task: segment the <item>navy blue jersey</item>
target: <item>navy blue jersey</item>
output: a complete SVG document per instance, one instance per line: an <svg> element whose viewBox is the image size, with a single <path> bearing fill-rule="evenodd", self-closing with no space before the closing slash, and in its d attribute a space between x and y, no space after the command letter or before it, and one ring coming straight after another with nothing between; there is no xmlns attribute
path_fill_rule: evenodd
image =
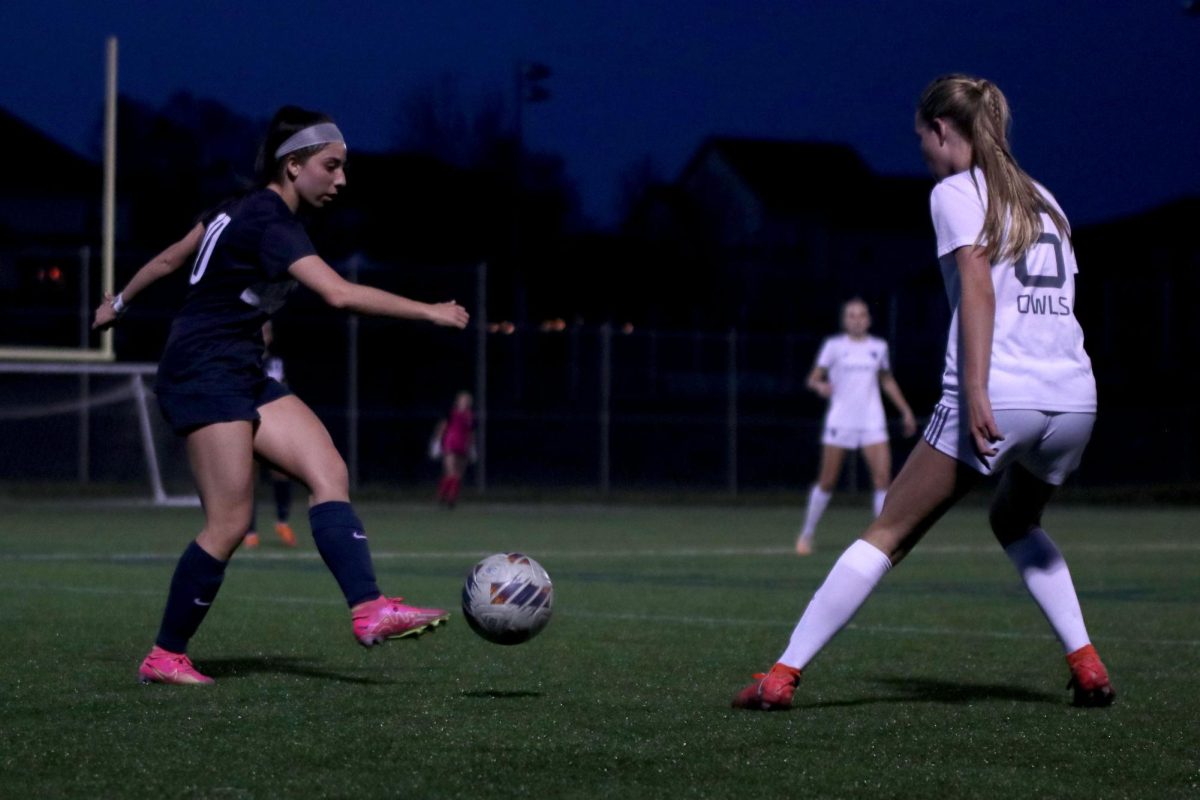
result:
<svg viewBox="0 0 1200 800"><path fill-rule="evenodd" d="M191 287L174 321L158 370L158 392L231 395L246 392L263 379L263 354L262 325L282 304L295 284L287 270L294 262L316 252L304 228L279 195L266 188L226 202L202 216L205 232L189 276Z"/></svg>

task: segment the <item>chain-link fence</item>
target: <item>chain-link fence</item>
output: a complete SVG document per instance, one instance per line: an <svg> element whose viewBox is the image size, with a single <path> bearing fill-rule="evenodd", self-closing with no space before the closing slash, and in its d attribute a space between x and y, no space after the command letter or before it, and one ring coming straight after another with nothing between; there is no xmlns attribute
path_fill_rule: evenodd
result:
<svg viewBox="0 0 1200 800"><path fill-rule="evenodd" d="M301 293L276 323L276 337L292 388L320 414L347 460L356 485L407 488L425 486L439 471L426 455L429 437L459 390L475 394L480 458L467 480L479 488L578 488L593 492L684 489L718 493L801 489L816 476L823 404L803 384L820 344L821 335L648 330L630 325L557 320L521 325L486 318L486 271L472 266L454 269L374 271L363 280L423 299L459 299L475 314L466 332L339 314ZM136 412L124 377L0 374L0 481L146 482L144 445ZM1186 397L1147 408L1108 405L1102 381L1102 407L1092 444L1073 483L1090 487L1191 484L1197 480L1195 405ZM893 371L920 419L938 398L943 345L896 323L913 317L900 298L876 314L876 328L891 340ZM118 337L118 352L151 362L164 339L170 311L145 309L126 318ZM166 431L151 403L151 429L167 491L183 491L191 485L181 444ZM913 444L893 426L893 452L897 467ZM842 479L846 488L867 487L862 469L847 469Z"/></svg>

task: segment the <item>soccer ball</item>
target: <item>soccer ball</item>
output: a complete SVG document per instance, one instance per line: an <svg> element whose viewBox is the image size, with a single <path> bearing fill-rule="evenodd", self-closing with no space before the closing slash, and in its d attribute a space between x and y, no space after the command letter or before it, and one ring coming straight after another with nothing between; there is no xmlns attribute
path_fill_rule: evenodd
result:
<svg viewBox="0 0 1200 800"><path fill-rule="evenodd" d="M549 575L535 560L520 553L498 553L489 556L477 563L467 575L462 594L462 609L468 623L475 632L487 640L498 644L511 645L525 642L546 627L552 615L553 587Z"/></svg>

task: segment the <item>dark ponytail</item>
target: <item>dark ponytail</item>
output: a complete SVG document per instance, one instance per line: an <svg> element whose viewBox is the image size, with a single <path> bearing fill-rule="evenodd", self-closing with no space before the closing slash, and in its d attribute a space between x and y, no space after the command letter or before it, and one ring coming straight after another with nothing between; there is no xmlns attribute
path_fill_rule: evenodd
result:
<svg viewBox="0 0 1200 800"><path fill-rule="evenodd" d="M294 151L283 158L275 158L274 153L285 141L300 130L322 122L332 122L331 118L324 113L308 110L292 105L280 107L272 119L266 137L259 150L255 166L256 179L260 186L265 186L281 177L283 163L287 156L291 156L303 161L322 149L325 145L319 145Z"/></svg>

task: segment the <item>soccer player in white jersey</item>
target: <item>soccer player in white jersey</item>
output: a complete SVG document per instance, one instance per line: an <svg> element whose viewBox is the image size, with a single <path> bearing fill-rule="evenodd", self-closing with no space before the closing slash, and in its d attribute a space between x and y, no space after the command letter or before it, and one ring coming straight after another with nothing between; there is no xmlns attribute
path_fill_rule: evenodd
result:
<svg viewBox="0 0 1200 800"><path fill-rule="evenodd" d="M937 78L921 95L914 125L922 154L937 182L930 199L938 256L953 314L948 338L942 398L924 434L892 485L883 512L838 559L809 603L777 663L734 697L733 706L756 710L789 709L802 670L858 610L887 571L905 557L935 522L985 475L1000 473L1000 482L990 510L991 529L1064 648L1076 706L1105 706L1116 698L1106 670L1088 636L1070 573L1061 553L1040 525L1043 510L1055 489L1078 464L1090 435L1096 411L1095 384L1080 327L1074 316L1076 266L1067 219L1052 196L1018 167L1006 141L1010 113L1004 96L993 83L961 74Z"/></svg>
<svg viewBox="0 0 1200 800"><path fill-rule="evenodd" d="M876 518L881 511L891 479L891 454L881 389L902 414L904 436L913 436L916 429L914 416L891 372L887 341L868 334L871 322L868 306L860 297L844 303L842 310L842 334L826 338L807 380L807 387L830 402L823 426L821 459L818 478L810 490L804 523L795 545L797 555L811 555L816 527L830 500L848 451L861 450L871 475L874 490L873 508Z"/></svg>

